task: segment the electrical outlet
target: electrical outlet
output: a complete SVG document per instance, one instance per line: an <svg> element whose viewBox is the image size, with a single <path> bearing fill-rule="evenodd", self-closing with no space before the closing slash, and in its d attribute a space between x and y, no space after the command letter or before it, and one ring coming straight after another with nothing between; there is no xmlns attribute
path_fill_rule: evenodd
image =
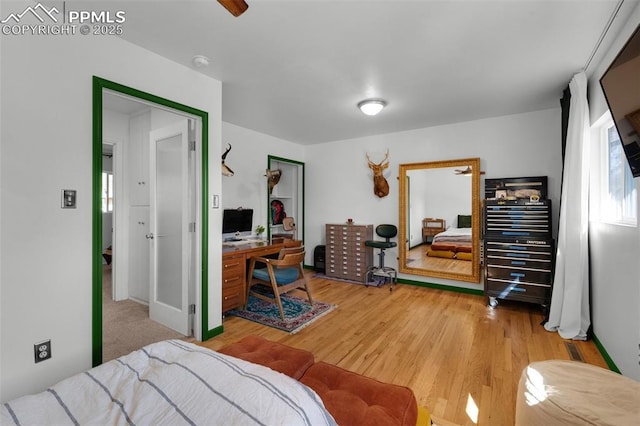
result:
<svg viewBox="0 0 640 426"><path fill-rule="evenodd" d="M42 342L41 342L34 345L34 350L35 364L40 362L48 359L52 357L51 346L51 340L47 340Z"/></svg>

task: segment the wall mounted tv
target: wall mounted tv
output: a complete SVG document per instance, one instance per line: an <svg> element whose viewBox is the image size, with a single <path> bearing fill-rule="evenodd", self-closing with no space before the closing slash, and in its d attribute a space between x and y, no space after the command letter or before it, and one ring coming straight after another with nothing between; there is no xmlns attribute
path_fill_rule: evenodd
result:
<svg viewBox="0 0 640 426"><path fill-rule="evenodd" d="M632 173L634 177L640 176L640 25L627 42L600 80L600 83L606 99Z"/></svg>
<svg viewBox="0 0 640 426"><path fill-rule="evenodd" d="M244 209L240 208L238 209L225 209L223 212L223 219L222 230L223 236L228 235L242 234L243 236L252 231L253 215L253 209Z"/></svg>

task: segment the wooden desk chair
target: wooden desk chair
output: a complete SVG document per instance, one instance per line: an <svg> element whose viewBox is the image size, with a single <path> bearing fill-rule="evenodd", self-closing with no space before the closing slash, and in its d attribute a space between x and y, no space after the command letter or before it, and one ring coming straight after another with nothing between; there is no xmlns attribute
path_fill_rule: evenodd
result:
<svg viewBox="0 0 640 426"><path fill-rule="evenodd" d="M306 291L310 305L313 305L313 301L312 296L306 282L302 266L304 260L305 252L304 246L284 248L279 252L278 259L273 259L262 257L252 257L250 261L249 271L248 275L249 281L247 288L247 302L249 294L253 296L272 303L275 301L279 309L281 317L284 321L285 317L280 295L296 289L301 289ZM253 290L251 288L256 285L270 286L273 292L273 297L267 294ZM267 266L261 269L256 269L256 263L261 263Z"/></svg>

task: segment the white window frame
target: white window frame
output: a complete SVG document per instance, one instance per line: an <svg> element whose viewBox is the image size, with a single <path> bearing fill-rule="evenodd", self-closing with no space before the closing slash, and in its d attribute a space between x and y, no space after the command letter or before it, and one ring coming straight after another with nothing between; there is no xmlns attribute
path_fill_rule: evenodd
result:
<svg viewBox="0 0 640 426"><path fill-rule="evenodd" d="M638 191L631 171L623 151L622 151L624 170L623 184L630 181L632 186L631 195L620 200L611 200L609 188L610 166L609 139L608 132L610 128L616 129L609 112L598 121L598 129L600 152L601 179L600 192L600 221L606 223L624 226L637 227L638 205ZM624 191L626 194L626 187Z"/></svg>
<svg viewBox="0 0 640 426"><path fill-rule="evenodd" d="M114 196L114 182L113 173L110 171L102 171L102 179L103 185L102 192L102 213L108 213L113 212ZM108 196L111 195L111 197Z"/></svg>

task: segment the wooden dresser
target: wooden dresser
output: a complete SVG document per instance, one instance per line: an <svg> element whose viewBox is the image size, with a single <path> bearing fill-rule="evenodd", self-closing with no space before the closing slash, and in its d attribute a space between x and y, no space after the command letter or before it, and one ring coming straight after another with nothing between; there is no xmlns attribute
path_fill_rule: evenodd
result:
<svg viewBox="0 0 640 426"><path fill-rule="evenodd" d="M435 235L441 232L445 232L445 220L438 218L424 218L422 221L422 235L424 243L431 243Z"/></svg>
<svg viewBox="0 0 640 426"><path fill-rule="evenodd" d="M245 305L247 279L247 263L250 258L254 256L266 256L278 253L284 244L249 243L236 246L223 246L222 255L222 313Z"/></svg>
<svg viewBox="0 0 640 426"><path fill-rule="evenodd" d="M365 247L365 241L369 240L373 240L373 225L339 224L326 224L326 234L325 273L327 277L339 278L361 282L365 282L367 269L373 265L373 251L369 248Z"/></svg>

